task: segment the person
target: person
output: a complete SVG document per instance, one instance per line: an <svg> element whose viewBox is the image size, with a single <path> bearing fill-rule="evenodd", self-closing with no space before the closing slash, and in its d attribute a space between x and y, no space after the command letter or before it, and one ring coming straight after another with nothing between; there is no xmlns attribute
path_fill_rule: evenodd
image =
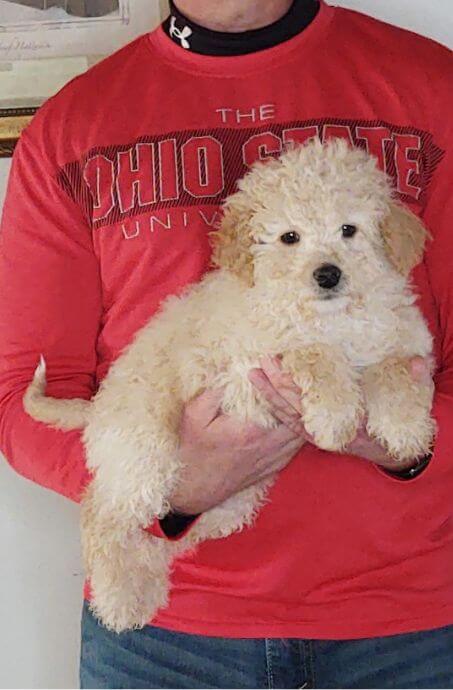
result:
<svg viewBox="0 0 453 690"><path fill-rule="evenodd" d="M176 559L170 602L146 628L115 635L96 622L85 602L82 621L81 686L94 688L309 687L451 687L453 680L453 546L451 445L453 441L453 264L450 233L452 161L450 120L452 61L450 51L434 42L353 11L334 7L321 0L175 0L169 17L159 29L142 36L73 81L42 107L21 137L14 156L2 221L0 265L0 448L16 472L77 502L89 481L80 432L61 432L34 421L24 413L21 398L42 352L48 363L48 395L91 398L114 360L168 294L177 294L209 269L210 235L219 220L221 203L254 160L278 154L289 143L338 136L369 151L392 178L399 198L423 218L433 237L413 277L420 306L434 335L436 364L434 409L438 429L433 454L399 467L363 429L344 454L322 452L307 440L301 417L300 392L282 370L278 359L265 356L248 377L269 401L280 425L270 432L222 415L220 390L207 390L186 405L182 416L180 452L185 471L171 499L169 515L147 527L153 539L182 540L200 514L268 474L279 474L268 499L252 527L222 540L212 540ZM428 376L427 362L412 361L413 378Z"/></svg>

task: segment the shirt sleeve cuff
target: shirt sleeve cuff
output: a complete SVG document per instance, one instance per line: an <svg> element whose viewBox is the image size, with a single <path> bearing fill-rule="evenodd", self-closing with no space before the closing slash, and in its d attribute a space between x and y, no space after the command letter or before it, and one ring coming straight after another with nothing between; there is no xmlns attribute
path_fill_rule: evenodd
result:
<svg viewBox="0 0 453 690"><path fill-rule="evenodd" d="M409 481L421 475L431 462L432 458L432 454L428 454L410 467L406 469L398 471L393 471L382 467L378 467L379 471L387 476L400 481Z"/></svg>
<svg viewBox="0 0 453 690"><path fill-rule="evenodd" d="M201 515L189 516L174 514L170 514L162 519L155 519L152 524L145 528L145 531L149 532L152 536L170 541L179 541L187 534L198 521Z"/></svg>

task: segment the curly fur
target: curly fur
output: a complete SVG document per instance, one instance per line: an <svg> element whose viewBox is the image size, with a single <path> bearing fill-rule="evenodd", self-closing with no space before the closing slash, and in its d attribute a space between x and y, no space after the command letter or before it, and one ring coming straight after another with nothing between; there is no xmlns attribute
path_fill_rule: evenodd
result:
<svg viewBox="0 0 453 690"><path fill-rule="evenodd" d="M429 452L435 428L430 414L433 386L411 379L408 362L412 356L431 354L431 339L408 283L408 274L422 256L426 233L419 220L393 198L388 180L369 155L339 140L323 145L317 142L285 152L280 158L255 164L225 204L223 223L213 238L213 259L218 268L179 297L170 297L113 365L92 402L46 398L44 365L40 366L24 397L25 408L34 418L62 429L82 427L88 466L95 476L82 501L82 541L86 570L91 582L93 610L107 627L118 632L145 625L168 600L168 573L174 556L205 539L224 537L252 523L273 480L267 480L234 496L205 513L185 538L175 543L157 539L142 530L157 516L164 516L169 510L168 499L179 478L178 431L183 404L204 389L224 386L223 412L270 428L277 425L268 405L248 380L247 371L259 365L259 356L283 354L283 366L302 389L303 420L307 429L322 449L340 451L352 440L365 414L369 432L399 461ZM327 262L341 267L343 278L327 296L313 279L314 269ZM291 230L300 234L299 244L282 244L280 237ZM340 227L352 223L359 229L354 237L344 239Z"/></svg>

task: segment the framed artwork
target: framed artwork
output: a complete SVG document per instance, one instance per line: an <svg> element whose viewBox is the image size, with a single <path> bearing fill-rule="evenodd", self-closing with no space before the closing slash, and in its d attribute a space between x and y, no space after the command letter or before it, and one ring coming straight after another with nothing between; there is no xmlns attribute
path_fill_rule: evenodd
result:
<svg viewBox="0 0 453 690"><path fill-rule="evenodd" d="M166 0L0 0L0 157L10 156L20 133L43 102L58 91L68 81L84 71L93 64L145 32L154 28L162 19L166 11Z"/></svg>

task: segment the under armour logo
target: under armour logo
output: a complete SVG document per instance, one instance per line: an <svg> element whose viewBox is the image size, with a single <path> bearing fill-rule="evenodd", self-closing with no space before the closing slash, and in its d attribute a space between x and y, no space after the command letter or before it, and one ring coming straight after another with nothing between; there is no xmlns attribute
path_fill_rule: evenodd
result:
<svg viewBox="0 0 453 690"><path fill-rule="evenodd" d="M191 36L193 32L190 27L186 26L181 30L176 27L176 17L172 16L171 19L169 33L170 37L174 37L180 40L182 47L186 49L190 49L190 44L187 39Z"/></svg>

